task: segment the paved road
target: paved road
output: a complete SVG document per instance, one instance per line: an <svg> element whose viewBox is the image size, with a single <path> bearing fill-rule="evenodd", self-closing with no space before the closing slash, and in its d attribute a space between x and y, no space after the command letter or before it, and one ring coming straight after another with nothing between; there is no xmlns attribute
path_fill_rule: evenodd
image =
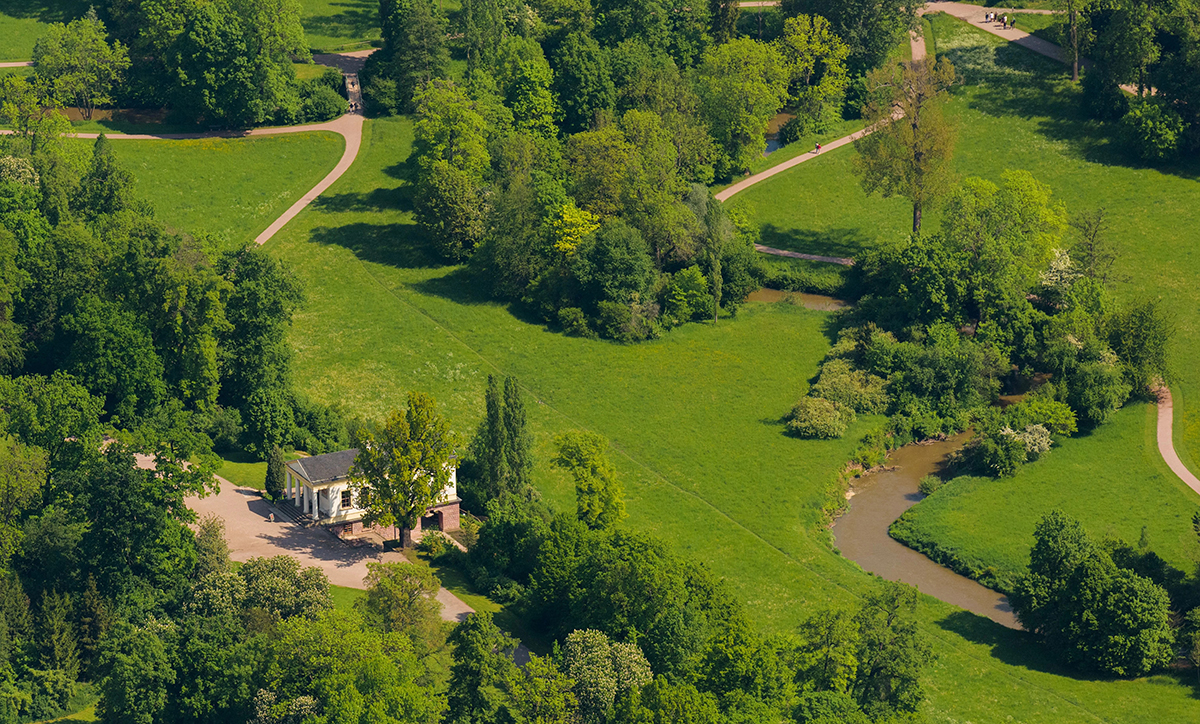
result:
<svg viewBox="0 0 1200 724"><path fill-rule="evenodd" d="M33 65L32 61L22 61L18 62L0 62L0 68L8 68L25 67L29 67Z"/></svg>
<svg viewBox="0 0 1200 724"><path fill-rule="evenodd" d="M305 527L294 522L279 508L268 502L255 490L240 487L218 477L221 486L219 494L201 498L189 498L188 505L200 515L213 513L225 520L227 540L233 561L245 562L252 557L287 555L295 558L304 566L316 566L325 572L331 584L362 589L367 571L366 563L376 561L405 561L403 555L394 551L379 553L375 548L352 548L322 529ZM442 619L449 621L462 621L473 609L444 588L438 590L437 599L442 605ZM276 520L273 524L269 521L268 516L274 511Z"/></svg>

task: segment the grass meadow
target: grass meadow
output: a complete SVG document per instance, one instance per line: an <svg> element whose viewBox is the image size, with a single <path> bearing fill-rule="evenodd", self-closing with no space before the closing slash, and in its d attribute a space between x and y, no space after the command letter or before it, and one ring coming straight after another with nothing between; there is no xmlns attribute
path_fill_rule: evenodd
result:
<svg viewBox="0 0 1200 724"><path fill-rule="evenodd" d="M561 336L518 310L487 300L461 267L444 267L433 257L411 220L411 190L407 183L411 125L405 118L368 121L358 162L334 187L267 245L303 283L309 297L292 330L297 382L313 397L373 416L401 406L411 388L433 393L458 433L468 439L482 416L482 391L488 374L515 374L524 388L537 459L536 479L544 496L562 510L573 506L570 481L547 466L553 434L572 428L594 429L609 438L626 491L630 527L663 536L680 552L705 563L743 599L765 632L789 632L818 606L850 604L873 586L872 579L833 551L818 521L826 483L862 434L880 419L861 419L843 441L799 441L784 437L779 419L806 387L828 345L829 315L788 304L747 304L735 318L683 327L655 342L631 346ZM1119 683L1065 676L1028 637L926 597L919 614L939 656L928 679L931 721L1186 721L1199 711L1192 687L1169 675Z"/></svg>
<svg viewBox="0 0 1200 724"><path fill-rule="evenodd" d="M90 4L88 0L0 0L0 62L31 61L34 44L44 32L47 25L56 22L68 22L85 14Z"/></svg>
<svg viewBox="0 0 1200 724"><path fill-rule="evenodd" d="M301 20L309 47L315 52L337 52L364 49L380 38L379 13L379 3L375 0L300 0Z"/></svg>
<svg viewBox="0 0 1200 724"><path fill-rule="evenodd" d="M1078 89L1068 82L1066 68L942 14L929 17L938 51L952 59L968 84L956 88L947 113L957 121L958 139L955 162L958 173L998 180L1005 169L1024 169L1049 186L1071 211L1104 207L1110 224L1110 237L1120 249L1114 292L1121 301L1158 297L1176 314L1178 332L1171 354L1173 364L1172 389L1176 399L1175 448L1190 466L1200 453L1200 367L1190 362L1200 350L1200 291L1192 282L1200 272L1200 256L1193 251L1192 232L1200 223L1200 164L1155 168L1145 166L1128 155L1110 128L1086 119L1079 110ZM831 153L743 192L729 202L749 210L763 225L764 244L818 254L852 255L873 245L902 239L910 227L910 208L906 200L864 195L852 170L854 150ZM936 228L940 218L936 211L926 215L927 228Z"/></svg>
<svg viewBox="0 0 1200 724"><path fill-rule="evenodd" d="M251 241L335 166L344 149L343 137L326 131L235 139L161 140L113 140L112 147L118 158L136 175L138 193L154 202L158 217L173 229L193 234L214 234L226 248Z"/></svg>

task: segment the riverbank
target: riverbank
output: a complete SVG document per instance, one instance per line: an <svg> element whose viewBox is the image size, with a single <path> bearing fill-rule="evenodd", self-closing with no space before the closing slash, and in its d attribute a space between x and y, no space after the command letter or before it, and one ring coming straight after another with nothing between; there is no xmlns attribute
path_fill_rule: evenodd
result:
<svg viewBox="0 0 1200 724"><path fill-rule="evenodd" d="M853 484L847 512L835 521L832 530L837 547L843 556L857 563L865 570L889 580L900 581L914 586L924 593L1014 629L1021 628L1005 596L943 566L891 537L888 529L901 515L924 497L917 489L920 478L939 471L950 453L962 446L969 433L964 433L945 440L908 445L891 452L886 468L860 477Z"/></svg>

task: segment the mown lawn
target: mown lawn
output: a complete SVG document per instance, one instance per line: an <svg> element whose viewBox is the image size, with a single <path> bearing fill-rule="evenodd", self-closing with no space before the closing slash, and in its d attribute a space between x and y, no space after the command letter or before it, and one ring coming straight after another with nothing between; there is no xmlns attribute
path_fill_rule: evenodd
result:
<svg viewBox="0 0 1200 724"><path fill-rule="evenodd" d="M244 453L237 452L228 454L222 458L222 466L216 471L217 475L239 486L251 488L264 491L267 463ZM295 452L284 452L285 462L297 459L306 454Z"/></svg>
<svg viewBox="0 0 1200 724"><path fill-rule="evenodd" d="M43 35L48 24L56 22L69 22L85 14L90 4L89 0L0 0L0 62L31 61L33 48L37 39Z"/></svg>
<svg viewBox="0 0 1200 724"><path fill-rule="evenodd" d="M160 219L175 229L192 234L214 234L226 248L251 241L335 166L344 149L344 138L334 133L321 132L235 139L167 140L112 140L115 155L136 175L138 193L152 202Z"/></svg>
<svg viewBox="0 0 1200 724"><path fill-rule="evenodd" d="M380 39L379 12L379 3L374 0L300 0L301 20L309 47L315 52L336 52L360 49L370 47L370 41Z"/></svg>
<svg viewBox="0 0 1200 724"><path fill-rule="evenodd" d="M788 304L751 304L718 325L690 325L652 343L630 346L563 337L513 309L488 301L460 268L439 265L412 226L405 160L412 137L407 120L368 121L359 162L317 203L267 245L302 281L309 298L292 331L298 383L313 397L373 416L399 406L410 388L434 393L457 432L468 438L481 416L482 389L488 373L515 374L524 386L538 464L535 477L544 496L563 510L573 505L570 483L547 466L551 435L568 428L590 428L607 436L626 489L630 527L654 532L725 579L766 632L788 632L818 604L851 604L873 585L869 577L830 550L827 534L816 527L825 483L874 419L862 419L844 440L823 442L786 439L778 419L805 388L827 346L828 315ZM1121 683L1064 676L1026 636L927 598L919 614L939 656L928 679L931 721L1187 721L1200 711L1190 688L1169 675Z"/></svg>

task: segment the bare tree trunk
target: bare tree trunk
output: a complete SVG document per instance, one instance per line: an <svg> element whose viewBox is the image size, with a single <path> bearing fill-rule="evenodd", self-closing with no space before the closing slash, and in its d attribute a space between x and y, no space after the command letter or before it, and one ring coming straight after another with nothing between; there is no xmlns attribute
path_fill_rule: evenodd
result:
<svg viewBox="0 0 1200 724"><path fill-rule="evenodd" d="M1070 16L1069 20L1072 52L1072 78L1073 82L1079 82L1079 48L1077 18L1077 12L1073 7L1070 11Z"/></svg>
<svg viewBox="0 0 1200 724"><path fill-rule="evenodd" d="M922 210L920 202L913 202L913 229L912 231L914 235L919 233L920 231L922 215Z"/></svg>

